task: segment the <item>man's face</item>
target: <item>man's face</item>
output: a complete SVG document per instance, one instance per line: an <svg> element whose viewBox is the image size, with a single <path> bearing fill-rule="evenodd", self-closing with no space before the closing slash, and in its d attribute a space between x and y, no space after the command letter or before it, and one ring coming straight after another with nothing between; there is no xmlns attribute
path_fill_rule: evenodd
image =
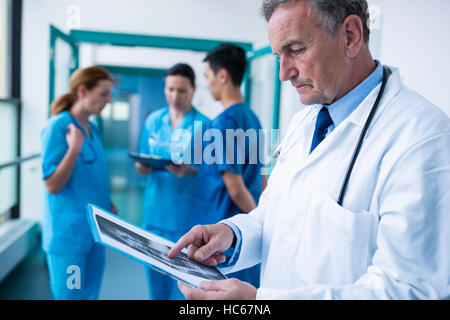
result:
<svg viewBox="0 0 450 320"><path fill-rule="evenodd" d="M342 90L347 75L346 68L345 42L338 36L331 40L326 31L318 27L309 6L302 1L297 1L287 6L282 6L276 9L269 21L269 40L274 53L280 58L280 80L285 82L289 80L299 93L301 102L306 105L315 104L330 104L346 94Z"/></svg>
<svg viewBox="0 0 450 320"><path fill-rule="evenodd" d="M189 78L179 75L168 75L165 80L165 87L164 92L169 106L178 110L186 110L190 106L192 98L194 94L195 90L190 81Z"/></svg>
<svg viewBox="0 0 450 320"><path fill-rule="evenodd" d="M216 74L210 66L208 60L205 64L204 74L205 76L207 87L209 90L211 95L216 101L221 99L220 98L221 90L221 85L218 73Z"/></svg>

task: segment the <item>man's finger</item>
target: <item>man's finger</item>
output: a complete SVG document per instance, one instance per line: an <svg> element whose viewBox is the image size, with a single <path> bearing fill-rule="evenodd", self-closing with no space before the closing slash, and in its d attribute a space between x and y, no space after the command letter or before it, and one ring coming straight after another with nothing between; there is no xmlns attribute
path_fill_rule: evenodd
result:
<svg viewBox="0 0 450 320"><path fill-rule="evenodd" d="M188 246L188 258L192 260L194 260L194 255L196 251L197 249L198 251L198 247L196 245L192 244Z"/></svg>
<svg viewBox="0 0 450 320"><path fill-rule="evenodd" d="M210 257L201 263L208 266L217 266L217 265L226 261L226 257L223 255L221 254L217 254Z"/></svg>
<svg viewBox="0 0 450 320"><path fill-rule="evenodd" d="M173 174L178 176L179 175L178 168L174 167L176 166L170 165L165 165L165 168L170 172Z"/></svg>
<svg viewBox="0 0 450 320"><path fill-rule="evenodd" d="M212 238L208 243L201 247L196 251L194 256L196 260L200 262L204 262L206 261L212 256L220 252L220 248L218 242L213 239L215 238Z"/></svg>
<svg viewBox="0 0 450 320"><path fill-rule="evenodd" d="M195 241L196 237L196 233L191 231L190 231L179 239L177 242L171 249L168 253L168 258L173 258L177 256L177 255L183 248L188 246Z"/></svg>
<svg viewBox="0 0 450 320"><path fill-rule="evenodd" d="M205 281L200 282L199 286L200 286L201 289L208 291L224 291L227 289L229 289L230 283L229 279L225 280Z"/></svg>
<svg viewBox="0 0 450 320"><path fill-rule="evenodd" d="M199 288L195 288L190 286L186 284L181 281L178 281L178 287L179 289L186 298L188 300L205 300L209 299L207 292Z"/></svg>

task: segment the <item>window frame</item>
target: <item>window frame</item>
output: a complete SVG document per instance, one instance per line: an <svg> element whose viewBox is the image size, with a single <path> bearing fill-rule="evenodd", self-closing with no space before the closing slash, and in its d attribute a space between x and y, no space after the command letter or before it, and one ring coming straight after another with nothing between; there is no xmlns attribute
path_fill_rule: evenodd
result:
<svg viewBox="0 0 450 320"><path fill-rule="evenodd" d="M16 99L21 100L21 54L22 48L21 44L22 40L22 16L23 0L10 0L12 3L11 11L12 9L11 34L11 67L11 97ZM20 108L20 102L19 105Z"/></svg>
<svg viewBox="0 0 450 320"><path fill-rule="evenodd" d="M5 214L7 215L6 220L11 219L16 219L20 216L19 212L20 196L20 163L23 161L20 157L20 145L21 147L20 138L20 129L21 119L20 121L21 114L20 109L21 111L20 103L18 99L0 99L0 102L6 103L10 104L15 105L17 114L16 133L17 137L18 137L17 141L16 150L16 159L9 161L5 163L0 163L0 170L7 168L15 166L17 167L16 182L16 204L8 210Z"/></svg>
<svg viewBox="0 0 450 320"><path fill-rule="evenodd" d="M11 0L1 0L0 4L2 12L0 18L0 29L1 37L5 37L4 42L1 46L0 50L1 50L0 56L2 56L2 60L0 64L2 83L2 87L0 90L0 98L5 99L11 97L11 84L10 86L11 78L11 58L12 54L11 45L11 40L12 36L11 31ZM5 10L3 13L3 9Z"/></svg>
<svg viewBox="0 0 450 320"><path fill-rule="evenodd" d="M21 171L21 164L26 161L32 160L40 156L39 154L30 155L26 157L22 157L21 152L21 119L22 115L21 96L21 66L22 16L23 0L6 0L6 5L10 18L7 25L8 33L8 63L11 67L8 71L7 81L11 82L7 90L7 96L0 99L0 102L9 103L15 105L17 114L16 136L17 134L16 159L5 163L0 163L0 170L11 167L17 166L16 185L16 204L6 212L6 220L20 218Z"/></svg>

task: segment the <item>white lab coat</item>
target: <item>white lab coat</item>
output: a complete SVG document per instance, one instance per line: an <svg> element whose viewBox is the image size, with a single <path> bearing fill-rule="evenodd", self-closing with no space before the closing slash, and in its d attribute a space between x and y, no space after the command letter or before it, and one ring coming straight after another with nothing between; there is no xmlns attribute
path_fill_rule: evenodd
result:
<svg viewBox="0 0 450 320"><path fill-rule="evenodd" d="M280 154L258 206L249 214L241 214L228 219L239 228L242 234L241 254L234 267L225 271L232 272L262 262L261 285L257 292L257 299L441 299L450 297L450 124L448 117L419 95L402 85L398 70L390 67L392 72L378 110L369 129L353 171L342 207L336 202L357 141L381 86L377 87L346 120L333 130L313 152L309 154L316 118L321 106L309 106L296 114L280 147Z"/></svg>

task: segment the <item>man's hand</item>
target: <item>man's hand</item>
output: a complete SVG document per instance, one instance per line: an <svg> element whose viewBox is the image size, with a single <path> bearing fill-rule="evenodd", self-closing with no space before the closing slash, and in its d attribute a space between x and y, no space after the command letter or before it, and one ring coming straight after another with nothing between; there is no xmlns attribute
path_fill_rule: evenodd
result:
<svg viewBox="0 0 450 320"><path fill-rule="evenodd" d="M177 242L168 253L168 258L174 258L184 247L188 246L188 258L208 266L214 266L225 261L226 259L222 253L231 247L235 236L233 230L227 225L219 223L220 224L208 225L199 225L194 227L182 237Z"/></svg>
<svg viewBox="0 0 450 320"><path fill-rule="evenodd" d="M119 211L117 207L116 207L114 203L111 202L111 208L110 212L114 214L118 214L118 210Z"/></svg>
<svg viewBox="0 0 450 320"><path fill-rule="evenodd" d="M180 290L186 298L188 300L255 300L257 289L249 283L238 280L239 279L232 278L232 279L213 281L205 281L200 283L200 288L194 288L187 285L180 281L177 283Z"/></svg>
<svg viewBox="0 0 450 320"><path fill-rule="evenodd" d="M165 168L170 172L180 178L187 176L196 176L197 172L197 169L184 164L180 164L182 165L166 165Z"/></svg>
<svg viewBox="0 0 450 320"><path fill-rule="evenodd" d="M145 176L149 174L152 170L152 167L144 165L139 162L135 162L135 168L137 172L140 176Z"/></svg>

